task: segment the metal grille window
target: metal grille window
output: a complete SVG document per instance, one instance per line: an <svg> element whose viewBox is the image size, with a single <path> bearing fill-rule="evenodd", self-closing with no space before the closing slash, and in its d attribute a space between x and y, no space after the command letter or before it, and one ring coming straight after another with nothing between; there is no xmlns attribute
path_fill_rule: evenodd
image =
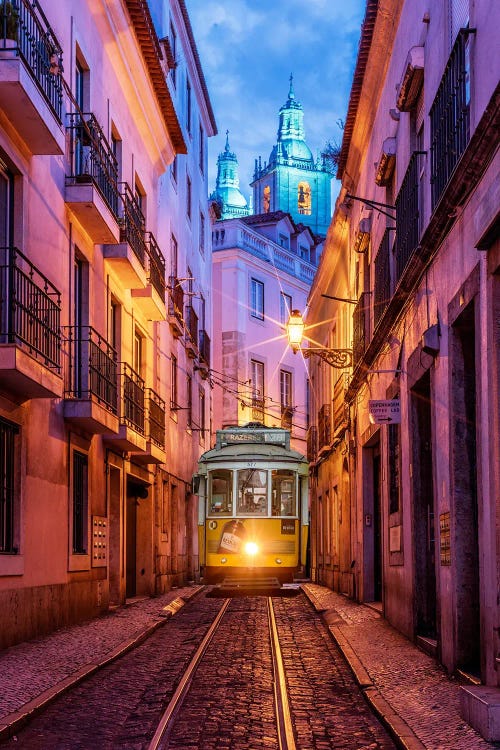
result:
<svg viewBox="0 0 500 750"><path fill-rule="evenodd" d="M205 218L204 214L200 210L199 238L199 246L201 255L204 256L205 250Z"/></svg>
<svg viewBox="0 0 500 750"><path fill-rule="evenodd" d="M252 316L262 320L264 319L264 284L253 278L251 280L251 302L250 307Z"/></svg>
<svg viewBox="0 0 500 750"><path fill-rule="evenodd" d="M188 218L191 219L192 209L192 186L191 179L186 175L186 213Z"/></svg>
<svg viewBox="0 0 500 750"><path fill-rule="evenodd" d="M75 451L73 453L73 518L72 541L72 550L74 554L84 554L87 550L87 524L88 502L88 459L86 454Z"/></svg>
<svg viewBox="0 0 500 750"><path fill-rule="evenodd" d="M431 138L431 168L432 208L434 209L447 185L453 172L469 141L470 135L470 90L469 29L462 29L457 37L430 112Z"/></svg>
<svg viewBox="0 0 500 750"><path fill-rule="evenodd" d="M420 210L419 191L420 163L423 153L416 150L412 155L398 195L395 202L396 210L396 235L395 246L396 274L395 283L399 280L418 245L420 236Z"/></svg>
<svg viewBox="0 0 500 750"><path fill-rule="evenodd" d="M171 409L176 409L178 405L178 368L177 359L173 354L171 357Z"/></svg>
<svg viewBox="0 0 500 750"><path fill-rule="evenodd" d="M391 294L390 254L390 231L386 230L380 243L375 261L375 277L374 300L374 321L376 325L382 316L390 300Z"/></svg>
<svg viewBox="0 0 500 750"><path fill-rule="evenodd" d="M0 553L16 553L15 538L16 488L15 484L16 470L16 437L19 433L19 426L0 418Z"/></svg>

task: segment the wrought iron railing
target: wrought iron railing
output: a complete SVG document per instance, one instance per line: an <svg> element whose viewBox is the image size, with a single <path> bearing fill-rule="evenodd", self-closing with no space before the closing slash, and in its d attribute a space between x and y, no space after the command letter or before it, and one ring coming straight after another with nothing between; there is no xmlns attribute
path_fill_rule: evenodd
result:
<svg viewBox="0 0 500 750"><path fill-rule="evenodd" d="M425 152L416 151L412 154L408 167L395 202L396 212L395 264L395 284L396 284L417 247L420 239L420 211L419 186L420 163Z"/></svg>
<svg viewBox="0 0 500 750"><path fill-rule="evenodd" d="M150 231L147 235L147 243L149 262L149 281L160 296L163 301L165 301L166 284L165 275L165 260L161 251L153 234Z"/></svg>
<svg viewBox="0 0 500 750"><path fill-rule="evenodd" d="M309 462L313 462L316 460L318 449L318 430L316 425L313 425L308 428L307 435L307 459Z"/></svg>
<svg viewBox="0 0 500 750"><path fill-rule="evenodd" d="M159 448L165 448L165 402L153 389L147 389L147 399L148 429L149 437Z"/></svg>
<svg viewBox="0 0 500 750"><path fill-rule="evenodd" d="M199 357L200 361L210 367L210 359L211 349L210 351L211 344L209 336L205 330L199 330Z"/></svg>
<svg viewBox="0 0 500 750"><path fill-rule="evenodd" d="M123 215L120 221L120 241L128 243L131 248L143 267L144 269L147 251L145 236L145 219L140 207L128 183L121 183L121 195L123 206Z"/></svg>
<svg viewBox="0 0 500 750"><path fill-rule="evenodd" d="M318 448L319 450L330 445L331 443L331 408L330 404L323 404L318 411Z"/></svg>
<svg viewBox="0 0 500 750"><path fill-rule="evenodd" d="M131 428L143 435L145 434L145 381L127 364L122 362L122 386L123 390L122 399L122 407L121 422Z"/></svg>
<svg viewBox="0 0 500 750"><path fill-rule="evenodd" d="M13 48L23 61L26 67L57 119L61 122L63 93L61 77L57 73L62 57L62 50L45 16L39 3L35 0L31 3L27 0L0 0L0 49Z"/></svg>
<svg viewBox="0 0 500 750"><path fill-rule="evenodd" d="M348 386L348 378L347 373L342 373L334 384L332 405L333 411L333 429L334 435L336 435L347 428L348 420L348 411L345 399Z"/></svg>
<svg viewBox="0 0 500 750"><path fill-rule="evenodd" d="M469 142L470 137L469 44L469 33L473 30L463 29L458 35L447 64L435 98L430 110L431 138L431 174L430 178L433 210L448 183L454 169Z"/></svg>
<svg viewBox="0 0 500 750"><path fill-rule="evenodd" d="M62 328L69 346L69 358L68 379L65 391L65 398L88 400L95 399L113 413L117 415L118 407L118 376L117 355L114 349L96 330L89 326L74 326Z"/></svg>
<svg viewBox="0 0 500 750"><path fill-rule="evenodd" d="M76 113L68 114L68 125L67 129L70 135L70 152L72 173L68 179L73 182L92 182L98 189L110 209L117 220L119 215L118 162L101 128L94 115L86 113L82 115Z"/></svg>
<svg viewBox="0 0 500 750"><path fill-rule="evenodd" d="M376 325L382 316L391 298L391 260L390 256L391 252L391 237L390 230L386 229L379 246L375 260L374 310L374 324Z"/></svg>
<svg viewBox="0 0 500 750"><path fill-rule="evenodd" d="M186 305L185 312L186 332L193 345L197 347L198 345L198 317L196 314L192 305Z"/></svg>
<svg viewBox="0 0 500 750"><path fill-rule="evenodd" d="M18 344L46 365L59 371L61 362L60 346L61 340L60 328L61 294L45 276L16 248L0 248L0 342Z"/></svg>
<svg viewBox="0 0 500 750"><path fill-rule="evenodd" d="M353 367L355 368L363 356L366 350L368 341L369 305L369 293L363 292L360 296L353 313Z"/></svg>
<svg viewBox="0 0 500 750"><path fill-rule="evenodd" d="M171 276L169 279L169 314L175 316L181 321L183 320L184 292L182 286L177 277Z"/></svg>

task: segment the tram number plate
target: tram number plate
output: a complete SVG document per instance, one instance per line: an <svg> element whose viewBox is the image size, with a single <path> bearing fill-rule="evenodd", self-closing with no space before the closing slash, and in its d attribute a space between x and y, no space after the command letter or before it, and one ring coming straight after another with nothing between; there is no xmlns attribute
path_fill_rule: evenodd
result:
<svg viewBox="0 0 500 750"><path fill-rule="evenodd" d="M293 535L295 532L295 521L293 520L281 520L281 533L284 534Z"/></svg>

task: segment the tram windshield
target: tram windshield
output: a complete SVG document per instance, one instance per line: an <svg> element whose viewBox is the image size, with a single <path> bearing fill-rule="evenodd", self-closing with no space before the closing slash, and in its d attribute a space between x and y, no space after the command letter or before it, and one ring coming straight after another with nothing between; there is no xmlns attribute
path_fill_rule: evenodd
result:
<svg viewBox="0 0 500 750"><path fill-rule="evenodd" d="M297 509L295 485L295 474L293 471L281 469L272 471L272 516L295 516L297 513Z"/></svg>
<svg viewBox="0 0 500 750"><path fill-rule="evenodd" d="M210 507L209 514L232 515L232 479L233 471L226 469L221 469L210 472Z"/></svg>
<svg viewBox="0 0 500 750"><path fill-rule="evenodd" d="M237 514L260 515L267 516L267 491L268 475L267 471L255 469L238 470L237 487Z"/></svg>

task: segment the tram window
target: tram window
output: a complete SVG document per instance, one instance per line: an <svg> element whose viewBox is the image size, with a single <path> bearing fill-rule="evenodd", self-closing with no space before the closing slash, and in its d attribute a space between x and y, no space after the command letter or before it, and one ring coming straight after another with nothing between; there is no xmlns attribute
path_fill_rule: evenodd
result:
<svg viewBox="0 0 500 750"><path fill-rule="evenodd" d="M287 470L272 470L272 516L297 516L296 503L295 476L293 471Z"/></svg>
<svg viewBox="0 0 500 750"><path fill-rule="evenodd" d="M267 471L255 469L238 471L238 502L237 509L238 515L267 515Z"/></svg>
<svg viewBox="0 0 500 750"><path fill-rule="evenodd" d="M215 471L210 472L209 510L210 515L216 514L219 515L232 515L232 470L220 469Z"/></svg>

